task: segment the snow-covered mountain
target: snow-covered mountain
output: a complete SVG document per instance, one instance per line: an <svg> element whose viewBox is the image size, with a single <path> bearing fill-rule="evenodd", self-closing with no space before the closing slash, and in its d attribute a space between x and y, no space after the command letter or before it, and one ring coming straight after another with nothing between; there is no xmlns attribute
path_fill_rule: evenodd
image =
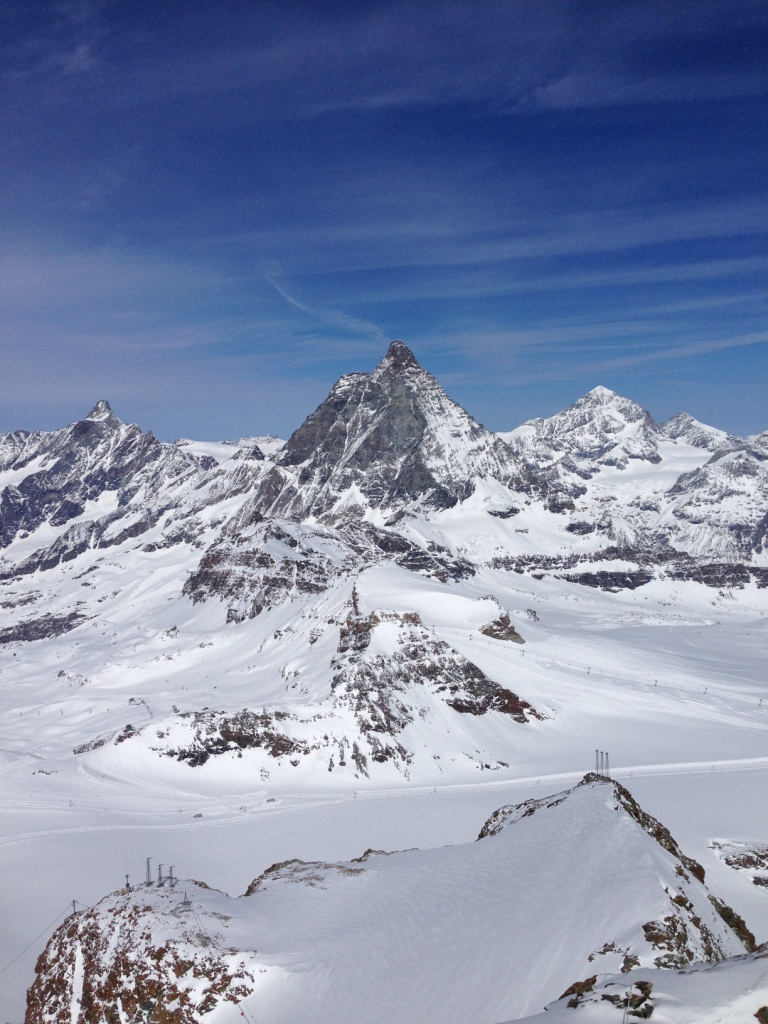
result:
<svg viewBox="0 0 768 1024"><path fill-rule="evenodd" d="M192 881L162 881L107 896L95 908L68 918L49 942L29 995L27 1024L76 1024L105 1019L132 1020L141 1007L157 1006L156 1017L177 1024L231 1019L234 1004L249 1020L327 1024L390 1024L395 1021L450 1024L525 1016L595 974L643 967L684 968L693 963L710 963L754 949L754 940L739 917L706 889L703 867L682 854L668 830L640 808L624 787L592 774L577 788L496 811L473 844L395 853L372 851L345 863L289 861L271 866L236 899Z"/></svg>
<svg viewBox="0 0 768 1024"><path fill-rule="evenodd" d="M484 429L447 396L435 378L422 368L405 344L396 340L371 374L356 373L342 377L322 404L289 439L276 460L276 468L265 478L244 515L277 515L304 519L308 517L335 522L344 517L373 518L380 522L411 508L439 509L453 506L473 493L479 481L494 480L513 490L529 492L537 487L537 479L497 436Z"/></svg>
<svg viewBox="0 0 768 1024"><path fill-rule="evenodd" d="M0 438L0 766L8 815L27 805L40 808L39 836L55 834L59 815L130 814L170 829L192 827L193 815L264 818L299 801L343 801L416 791L452 796L556 776L562 781L583 773L596 749L610 743L625 766L663 766L764 758L768 723L762 706L766 669L768 444L762 435L740 440L681 415L660 426L638 404L598 387L561 413L499 436L484 429L449 398L403 343L395 342L372 373L344 376L290 439L247 437L234 442L158 441L99 402L83 420L55 432L15 432ZM709 844L714 834L765 845L759 829L716 826L700 842L741 912L762 921L763 889L731 871ZM589 976L570 958L570 938L562 987ZM531 1014L562 992L553 986L525 1005ZM381 864L405 862L373 857L363 870L369 880ZM501 1000L490 1024L519 1011ZM604 970L621 972L623 962L606 955ZM22 821L8 851L30 831ZM332 878L362 878L333 868Z"/></svg>
<svg viewBox="0 0 768 1024"><path fill-rule="evenodd" d="M613 591L668 577L734 586L765 585L768 466L749 446L682 415L660 428L642 407L599 386L556 417L531 421L502 438L484 429L450 399L402 342L394 342L372 373L344 376L289 440L247 438L235 444L161 443L135 426L122 424L103 400L80 422L53 433L14 433L1 440L0 501L5 620L0 636L4 645L82 633L74 674L110 675L123 665L125 646L149 660L151 646L134 639L136 622L162 624L170 601L175 621L165 624L167 658L190 657L185 623L204 622L218 630L270 613L275 625L259 631L256 683L242 703L230 687L225 702L162 714L162 742L146 727L96 732L75 745L94 758L87 744L106 745L118 762L140 747L146 759L171 755L196 766L217 754L260 761L300 762L308 772L321 763L368 778L371 771L437 768L433 755L457 729L457 752L482 765L505 765L504 751L520 728L555 717L551 703L521 692L509 661L494 653L526 636L524 624L516 631L506 603L489 592L459 598L474 648L436 631L446 624L437 599L424 616L406 593L415 579L433 580L449 593L453 582L483 577L491 569L531 573ZM401 574L390 602L381 602L375 582L384 570ZM105 626L115 634L111 651L100 642Z"/></svg>
<svg viewBox="0 0 768 1024"><path fill-rule="evenodd" d="M0 576L8 578L54 567L61 561L69 561L94 548L115 548L142 536L162 522L165 543L178 543L177 529L194 540L200 524L194 520L194 512L251 490L265 456L251 438L242 445L202 445L189 442L163 443L133 424L124 425L102 399L83 420L55 432L16 432L0 437Z"/></svg>
<svg viewBox="0 0 768 1024"><path fill-rule="evenodd" d="M489 590L450 596L471 632L457 642L441 609L454 583L510 570L613 591L670 577L726 586L765 585L768 466L745 444L681 415L662 428L637 404L599 386L554 418L531 421L502 438L485 430L449 398L402 342L394 342L373 372L342 377L326 400L286 442L251 437L233 444L180 441L170 445L121 422L103 400L82 421L52 433L13 433L0 440L4 602L3 645L73 634L66 671L87 678L125 676L125 648L131 647L133 664L157 660L155 645L135 636L148 624L164 629L164 659L179 659L207 679L222 657L213 634L259 616L263 623L242 685L177 712L168 700L157 724L115 728L113 714L73 745L83 758L117 769L139 756L143 773L165 756L195 767L220 757L268 773L279 764L363 779L395 772L427 778L458 759L489 768L504 767L524 731L557 717L556 707L536 687L523 693L505 647L526 640L526 611ZM435 599L425 605L407 594L417 579L436 582ZM204 623L210 639L199 636L191 653L187 624ZM399 580L383 602L377 584L389 572Z"/></svg>
<svg viewBox="0 0 768 1024"><path fill-rule="evenodd" d="M660 429L668 437L677 441L683 441L691 445L709 450L714 453L730 450L743 446L744 440L719 429L704 424L697 420L688 413L680 413L660 425Z"/></svg>
<svg viewBox="0 0 768 1024"><path fill-rule="evenodd" d="M691 562L767 565L764 552L766 493L768 469L760 454L759 439L753 444L703 424L684 412L659 426L641 406L599 386L565 410L547 419L532 420L503 436L520 457L531 464L553 488L567 492L572 499L566 529L588 540L572 550L580 558L591 548L597 555L616 554L634 561L639 569L670 562L669 572L676 577L691 575ZM725 581L729 574L723 569L712 571L710 575Z"/></svg>
<svg viewBox="0 0 768 1024"><path fill-rule="evenodd" d="M602 386L597 386L567 409L547 419L533 419L507 434L501 434L517 452L539 468L552 468L567 459L561 469L588 479L598 467L609 466L625 469L630 459L659 463L658 444L663 436L662 430L642 407Z"/></svg>

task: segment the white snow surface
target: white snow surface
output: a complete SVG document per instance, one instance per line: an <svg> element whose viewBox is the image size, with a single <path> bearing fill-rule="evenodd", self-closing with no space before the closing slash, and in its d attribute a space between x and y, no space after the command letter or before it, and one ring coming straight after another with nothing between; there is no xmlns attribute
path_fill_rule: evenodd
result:
<svg viewBox="0 0 768 1024"><path fill-rule="evenodd" d="M623 1024L624 1001L639 996L641 984L651 985L650 995L644 1005L652 1007L652 1020L666 1024L751 1024L759 1010L768 1006L768 951L763 950L711 965L694 965L682 971L634 970L626 974L600 977L594 989L576 1008L568 1007L568 998L549 1005L546 1011L526 1018L527 1024L573 1024L574 1020L588 1024Z"/></svg>
<svg viewBox="0 0 768 1024"><path fill-rule="evenodd" d="M121 952L144 964L154 949L171 946L185 963L196 960L198 940L189 929L191 913L208 955L242 950L244 992L240 1000L250 1018L282 1024L303 1020L326 1024L353 1024L362 1019L377 1024L398 1021L453 1024L524 1017L597 967L604 972L618 969L627 956L648 967L666 952L649 944L642 923L687 922L687 956L702 961L742 954L743 946L715 912L701 883L690 877L673 854L665 850L630 817L608 782L594 782L518 808L495 833L473 843L426 850L374 854L344 863L291 861L269 870L244 897L233 898L182 879L173 890L151 886L109 897L96 908L101 929L109 932L136 907L139 915L103 959ZM65 957L75 946L76 968L71 986L73 1007L83 978L78 939L56 951ZM213 1023L231 1018L225 1002L204 1015ZM192 979L173 971L164 985L186 988ZM104 969L98 961L89 966L98 973ZM685 913L674 900L688 904Z"/></svg>
<svg viewBox="0 0 768 1024"><path fill-rule="evenodd" d="M614 933L627 910L626 931L653 917L658 882L631 889L632 912L609 901L587 822L606 827L617 843L642 842L610 831L623 818L599 801L567 824L560 806L551 811L551 848L516 825L505 836L472 844L481 824L498 806L571 786L606 749L614 772L707 870L707 885L742 915L760 942L768 939L768 891L722 862L710 840L768 845L768 591L754 575L731 587L673 577L662 565L643 586L611 592L565 579L570 572L636 572L635 559L605 555L605 545L665 531L670 546L699 558L768 565L752 542L768 497L761 436L738 445L699 424L654 425L639 406L599 388L551 426L535 420L509 435L509 443L558 481L586 488L565 512L506 486L498 469L505 447L477 452L472 494L442 512L415 508L393 525L386 510L364 510L364 521L425 555L471 564L475 574L438 575L358 552L332 524L281 522L258 549L258 524L242 524L243 510L283 448L277 439L166 444L126 487L82 493L82 509L61 523L53 515L16 537L0 554L0 629L75 615L68 632L0 646L0 1020L18 1024L38 953L74 898L89 906L143 870L146 856L234 895L276 860L348 861L367 848L422 848L420 853L370 858L362 876L329 871L326 890L282 881L256 894L277 923L255 946L272 957L259 998L273 1020L323 1019L304 980L328 973L349 996L343 1011L352 1021L356 979L342 964L354 948L375 976L375 955L396 957L415 1012L395 1008L395 975L380 977L382 1020L458 1020L489 1024L538 1013L569 984L595 972L575 911ZM286 714L285 734L311 741L359 737L359 719L334 702L333 667L354 600L361 618L378 617L365 658L393 659L417 637L439 643L542 713L523 725L498 711L458 715L423 685L407 692L408 724L397 734L411 760L370 762L368 774L319 748L297 759L256 748L226 751L195 767L162 752L198 710ZM653 1020L683 1021L686 1006L691 1024L714 1024L717 1000L735 1022L741 991L762 991L766 960L755 959L692 975L663 974ZM225 537L233 554L264 550L288 584L254 618L239 618L252 585L251 566L239 565L235 598L214 593L194 604L181 587ZM52 435L16 433L0 442L0 492L53 465L48 453L72 444L72 427ZM99 402L89 418L105 439L82 458L82 473L115 467L126 448L146 443ZM505 612L525 644L497 639L480 631ZM418 943L435 997L423 1017L414 943ZM655 854L632 848L642 877L667 877ZM440 993L449 964L466 989L449 1006ZM280 930L280 915L309 915L307 935ZM441 879L425 904L422 933L413 907L432 875ZM484 848L499 889L494 897L475 861ZM540 859L553 870L534 887L523 883ZM324 574L316 591L298 585L301 569ZM589 881L574 892L569 857ZM450 449L456 438L435 428L436 445ZM469 451L482 435L470 432L455 450ZM361 494L348 490L342 507L362 506ZM519 912L526 928L510 932L507 920ZM553 569L532 564L543 555L559 561ZM461 929L444 916L455 902ZM265 461L241 457L256 444ZM217 464L204 470L194 460L206 455ZM335 915L346 906L349 935ZM620 968L601 957L600 974ZM130 723L136 736L114 742Z"/></svg>

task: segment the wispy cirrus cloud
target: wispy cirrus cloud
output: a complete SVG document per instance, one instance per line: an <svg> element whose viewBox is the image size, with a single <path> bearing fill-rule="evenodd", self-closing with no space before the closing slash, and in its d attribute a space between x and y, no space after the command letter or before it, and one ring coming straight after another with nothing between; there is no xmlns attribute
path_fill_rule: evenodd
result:
<svg viewBox="0 0 768 1024"><path fill-rule="evenodd" d="M474 387L480 413L501 403L501 386L548 401L598 371L631 388L644 375L662 391L686 374L703 387L707 373L741 388L732 416L759 419L763 405L752 360L764 350L761 342L728 346L728 340L755 336L766 319L762 288L768 227L763 109L768 63L768 11L749 0L699 0L698 4L624 0L611 4L531 0L347 6L234 2L214 9L198 0L142 7L64 0L44 7L6 3L0 131L7 171L0 201L6 236L0 307L20 394L36 362L57 368L44 392L47 402L81 383L113 374L137 395L157 395L157 380L183 378L158 415L207 413L206 403L186 398L233 372L238 393L268 381L270 402L283 423L292 404L290 381L301 381L302 396L315 395L344 370L371 368L392 336L404 337L438 374ZM560 377L564 389L534 386Z"/></svg>
<svg viewBox="0 0 768 1024"><path fill-rule="evenodd" d="M508 113L537 107L569 109L763 94L766 84L765 66L731 41L736 33L764 33L768 19L763 7L745 0L730 0L725 27L723 2L703 0L697 5L625 2L593 8L562 0L543 5L535 0L493 0L473 6L451 2L422 6L397 2L336 11L329 7L289 5L290 17L282 18L266 5L233 5L218 10L216 21L202 19L196 3L172 13L165 9L147 10L139 23L124 19L118 30L106 4L56 4L25 19L22 6L6 11L9 32L8 65L13 74L93 72L104 101L120 106L173 98L227 95L236 117L241 110L237 95L259 96L259 103L250 116L271 116L279 108L310 114L347 109L385 110L452 104L489 104Z"/></svg>
<svg viewBox="0 0 768 1024"><path fill-rule="evenodd" d="M292 307L307 315L310 320L361 336L368 337L375 342L382 343L386 342L386 334L380 327L369 321L341 311L324 309L310 305L295 298L277 278L274 272L270 273L265 272L262 276L281 298Z"/></svg>

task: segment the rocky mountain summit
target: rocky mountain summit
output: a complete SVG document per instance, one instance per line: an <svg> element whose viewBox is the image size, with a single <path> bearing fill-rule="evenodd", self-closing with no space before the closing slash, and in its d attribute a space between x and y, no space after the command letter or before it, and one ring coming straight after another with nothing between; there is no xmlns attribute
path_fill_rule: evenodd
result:
<svg viewBox="0 0 768 1024"><path fill-rule="evenodd" d="M684 412L659 426L640 405L598 386L565 410L547 419L532 420L503 436L520 458L532 465L554 491L564 492L571 498L558 506L572 517L566 530L582 537L592 536L593 557L630 559L640 571L656 565L676 576L691 574L691 560L699 564L764 564L762 557L766 526L764 514L768 473L761 457L759 439L750 442L704 424ZM711 569L710 576L726 581L730 573ZM764 577L759 571L754 577L764 586Z"/></svg>
<svg viewBox="0 0 768 1024"><path fill-rule="evenodd" d="M696 447L704 448L714 453L726 451L744 446L744 440L726 432L702 423L687 413L681 413L662 423L660 429L668 437L677 441L683 441Z"/></svg>
<svg viewBox="0 0 768 1024"><path fill-rule="evenodd" d="M420 366L408 347L396 340L371 374L354 373L340 378L327 398L291 436L277 458L275 467L263 480L243 516L279 516L302 519L309 517L332 523L380 510L385 521L407 509L439 510L452 507L472 494L480 480L495 480L512 490L528 493L541 489L540 482L497 436L486 430L447 396L436 379Z"/></svg>
<svg viewBox="0 0 768 1024"><path fill-rule="evenodd" d="M626 469L629 459L645 460L654 463L659 462L658 443L662 436L662 430L643 407L599 385L582 397L567 409L547 419L533 419L505 436L518 455L540 468L549 468L564 459L571 472L588 476L595 466L611 466Z"/></svg>
<svg viewBox="0 0 768 1024"><path fill-rule="evenodd" d="M683 970L693 964L712 964L754 949L754 940L738 916L707 889L702 866L684 855L666 828L641 808L624 787L592 774L575 788L497 811L481 830L477 843L395 853L370 850L354 860L332 863L291 860L268 867L236 898L193 881L167 879L111 894L94 907L69 917L54 934L40 959L28 998L26 1024L88 1024L92 1021L133 1020L143 1011L171 1024L226 1021L239 1010L248 1020L358 1024L362 1006L371 1024L405 1020L445 1024L524 1017L561 995L588 993L597 973L628 972L640 968Z"/></svg>
<svg viewBox="0 0 768 1024"><path fill-rule="evenodd" d="M18 431L0 439L0 547L7 547L18 535L34 533L43 523L60 528L89 523L80 532L81 545L105 534L110 525L120 519L121 508L130 505L141 508L146 524L159 514L152 499L157 490L167 491L199 470L199 464L174 447L159 443L151 433L144 434L137 426L122 424L105 401L99 401L84 419L60 430L48 433ZM122 532L117 529L110 539L111 543L120 543ZM100 520L101 528L93 528L96 519Z"/></svg>
<svg viewBox="0 0 768 1024"><path fill-rule="evenodd" d="M303 562L268 540L301 524L306 544L312 531L323 549L332 531L341 562L356 571L383 558L443 578L473 574L479 561L503 558L520 567L573 569L577 563L616 558L635 560L639 569L683 561L762 566L768 469L760 434L748 442L704 425L683 413L660 426L636 403L599 386L553 418L533 420L502 436L488 432L452 401L402 342L394 342L373 372L346 375L285 444L268 439L227 446L181 441L171 445L120 421L103 400L80 422L52 433L19 431L0 437L0 575L7 579L76 558L89 548L115 548L151 533L143 547L185 544L207 549L185 591L195 601L224 596L233 617L256 613L283 588L275 582ZM452 541L444 514L477 507L502 520L518 519L496 535L486 554ZM319 582L333 575L325 557L315 558L306 575ZM525 522L536 508L538 543L526 544L513 537L532 530ZM254 596L249 606L243 599L242 582ZM236 601L228 580L240 579Z"/></svg>

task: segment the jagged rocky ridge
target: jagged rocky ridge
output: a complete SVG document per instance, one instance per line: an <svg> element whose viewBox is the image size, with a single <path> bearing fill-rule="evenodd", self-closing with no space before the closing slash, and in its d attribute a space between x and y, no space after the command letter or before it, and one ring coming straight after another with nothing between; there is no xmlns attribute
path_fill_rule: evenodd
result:
<svg viewBox="0 0 768 1024"><path fill-rule="evenodd" d="M625 788L592 774L574 789L498 811L481 830L478 843L389 854L369 850L357 860L333 863L289 861L269 867L236 899L192 881L147 885L109 895L95 907L69 917L56 931L37 964L35 981L29 992L26 1024L89 1024L93 1020L122 1021L152 1009L157 1019L173 1024L226 1021L241 1003L252 1019L268 1019L275 1024L309 1020L322 1024L354 1024L363 1012L371 1024L417 1019L423 1024L510 1019L536 1012L563 992L578 1005L594 987L594 975L652 967L680 970L697 963L714 963L754 948L754 941L736 914L708 891L700 865L684 856L667 830L638 806ZM510 984L509 965L515 964L514 978L527 977L528 985Z"/></svg>
<svg viewBox="0 0 768 1024"><path fill-rule="evenodd" d="M424 627L417 613L381 611L362 616L353 593L353 605L340 623L330 623L330 631L338 640L328 670L331 679L329 697L300 709L265 707L228 713L209 709L182 714L137 730L132 726L118 733L111 742L130 757L132 748L141 747L198 768L217 756L248 759L247 771L268 778L275 761L285 761L296 767L307 757L318 768L349 779L368 779L377 766L388 764L407 776L415 758L428 759L436 755L424 742L424 730L448 742L452 731L463 731L462 717L494 714L522 725L546 717L515 693L491 679L466 658ZM507 613L503 612L483 628L485 635L501 641L522 642ZM488 760L487 754L476 759L480 768L506 767L506 762ZM322 631L316 630L309 641L316 644Z"/></svg>
<svg viewBox="0 0 768 1024"><path fill-rule="evenodd" d="M565 410L547 419L534 419L503 436L518 455L544 477L555 495L565 492L570 500L559 499L559 509L571 518L565 529L583 540L592 557L635 561L637 568L669 567L673 578L692 578L685 564L764 566L768 473L762 436L742 440L681 413L660 426L640 405L599 386ZM576 548L570 560L583 561L589 554ZM727 587L729 574L726 570L719 574ZM758 572L756 579L765 586L764 578Z"/></svg>
<svg viewBox="0 0 768 1024"><path fill-rule="evenodd" d="M54 568L62 561L70 561L92 548L115 548L143 535L165 517L164 543L196 542L200 525L194 515L200 508L250 490L259 468L240 461L225 476L214 459L196 455L185 446L163 443L133 424L123 424L103 399L80 421L56 432L18 432L0 437L0 548L8 549L16 540L21 556L7 551L0 570L0 579ZM264 461L255 444L248 451L253 459ZM18 544L29 537L33 543Z"/></svg>
<svg viewBox="0 0 768 1024"><path fill-rule="evenodd" d="M693 577L686 563L752 568L761 568L768 518L768 447L759 436L743 441L682 414L660 426L638 405L599 386L557 416L531 421L509 434L492 435L449 399L402 342L395 342L373 373L347 375L283 447L273 445L268 458L255 442L234 448L228 462L195 451L188 441L170 445L119 421L106 402L100 402L82 422L52 433L18 431L0 438L0 546L6 548L0 575L8 579L77 558L89 549L127 545L160 526L148 546L201 545L207 550L184 590L194 601L222 597L233 619L255 614L284 591L282 575L324 586L330 571L325 556L306 560L290 524L303 523L303 545L312 548L314 532L322 549L331 531L345 571L354 573L373 561L389 558L410 569L446 579L474 573L478 559L419 535L413 520L434 517L474 497L514 532L527 532L512 522L524 509L539 504L551 514L566 554L552 555L546 537L535 555L489 550L489 559L524 569L572 568L597 560L631 560L639 572L669 571L677 578ZM658 483L646 472L634 483L633 465L658 466ZM270 542L293 532L292 552ZM571 577L592 586L590 576L571 573ZM722 571L724 586L734 574Z"/></svg>

